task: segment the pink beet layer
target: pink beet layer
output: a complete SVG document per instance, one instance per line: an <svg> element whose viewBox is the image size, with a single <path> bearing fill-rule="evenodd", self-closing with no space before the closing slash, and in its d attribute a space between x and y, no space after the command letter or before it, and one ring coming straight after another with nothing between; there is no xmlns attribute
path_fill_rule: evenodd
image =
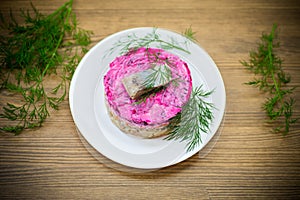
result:
<svg viewBox="0 0 300 200"><path fill-rule="evenodd" d="M181 111L182 106L187 102L190 97L192 86L192 81L188 67L188 65L177 56L161 49L147 48L140 48L118 57L110 63L109 69L107 73L104 77L104 84L107 102L111 109L121 118L141 126L141 127L149 125L157 125L165 123L171 118ZM169 83L166 88L150 96L143 102L136 103L137 101L130 98L122 82L123 78L131 74L139 72L153 67L154 60L161 64L168 63L172 72L172 76L173 80L176 80L176 84Z"/></svg>

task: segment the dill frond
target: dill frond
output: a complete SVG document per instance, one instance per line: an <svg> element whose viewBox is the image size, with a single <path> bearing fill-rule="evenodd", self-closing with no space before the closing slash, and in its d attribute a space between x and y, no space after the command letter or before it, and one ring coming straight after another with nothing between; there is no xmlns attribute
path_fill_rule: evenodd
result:
<svg viewBox="0 0 300 200"><path fill-rule="evenodd" d="M73 0L70 0L55 11L48 15L43 15L32 3L31 6L33 12L21 10L20 14L24 21L24 24L20 25L15 19L11 11L10 16L10 20L5 20L2 14L0 20L1 30L10 34L0 36L0 80L1 90L6 90L22 97L23 101L15 104L8 102L4 107L0 117L16 123L0 127L0 130L11 132L17 134L21 133L24 129L28 129L41 126L49 115L49 109L58 109L60 104L67 95L67 88L69 83L76 68L90 43L90 36L92 32L78 28L76 16L72 9ZM51 75L55 75L61 78L59 82L50 92L45 89L45 79Z"/></svg>
<svg viewBox="0 0 300 200"><path fill-rule="evenodd" d="M293 117L293 107L295 103L295 100L292 96L293 90L296 88L291 88L286 85L291 81L291 76L284 71L282 67L282 60L276 53L276 49L280 47L280 44L278 40L278 35L277 26L275 23L270 34L263 33L261 37L256 51L250 51L249 57L249 61L241 61L241 64L247 68L250 72L254 73L255 77L253 80L246 83L247 85L251 85L256 87L260 90L268 94L269 96L265 101L262 106L269 120L269 122L274 124L274 131L279 132L286 134L288 133L292 124L295 124L298 119Z"/></svg>
<svg viewBox="0 0 300 200"><path fill-rule="evenodd" d="M187 147L187 151L191 151L198 146L202 142L201 138L201 134L208 133L210 125L213 119L213 109L216 109L212 103L205 101L205 97L206 98L214 92L209 90L208 92L203 90L201 86L194 88L192 92L191 96L188 102L182 107L182 111L170 120L168 127L170 131L169 135L164 139L169 140L175 140L186 141L188 142Z"/></svg>

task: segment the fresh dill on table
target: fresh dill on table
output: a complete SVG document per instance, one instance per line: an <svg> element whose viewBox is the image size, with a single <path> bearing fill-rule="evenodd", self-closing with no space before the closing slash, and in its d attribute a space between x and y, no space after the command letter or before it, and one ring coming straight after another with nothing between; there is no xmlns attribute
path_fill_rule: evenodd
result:
<svg viewBox="0 0 300 200"><path fill-rule="evenodd" d="M1 125L0 129L17 134L21 133L23 130L41 126L46 118L50 116L50 109L58 110L60 103L66 98L68 86L73 74L83 55L87 52L87 48L90 43L90 36L93 32L80 29L77 25L77 21L76 16L72 9L73 0L70 0L49 15L45 15L41 13L31 4L32 10L21 10L20 16L24 20L18 24L11 10L9 20L4 17L2 13L0 15L0 30L4 33L0 35L0 81L1 91L7 93L11 98L3 107L0 116L8 121L5 125ZM58 78L58 84L52 87L47 85L47 79ZM13 101L16 99L23 99L19 101Z"/></svg>
<svg viewBox="0 0 300 200"><path fill-rule="evenodd" d="M280 44L278 40L278 33L277 26L275 23L270 34L263 33L259 43L256 51L250 51L250 55L249 61L241 61L241 64L246 67L249 71L254 73L255 77L254 80L245 83L256 87L260 90L268 94L270 96L264 102L262 107L266 114L269 119L269 122L273 123L275 127L274 130L276 132L280 132L284 134L288 133L292 124L295 124L298 119L293 117L293 107L295 104L295 100L292 96L293 91L295 88L288 87L287 85L291 80L291 76L284 71L282 67L282 60L277 54L276 49L280 47Z"/></svg>

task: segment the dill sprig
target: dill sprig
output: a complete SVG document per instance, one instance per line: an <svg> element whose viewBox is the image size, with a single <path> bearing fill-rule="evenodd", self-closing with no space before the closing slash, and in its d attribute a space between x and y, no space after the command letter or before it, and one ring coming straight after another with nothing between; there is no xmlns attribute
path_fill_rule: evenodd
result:
<svg viewBox="0 0 300 200"><path fill-rule="evenodd" d="M198 41L197 40L195 36L196 32L193 31L191 25L190 27L186 29L183 33L184 36L190 40L194 42Z"/></svg>
<svg viewBox="0 0 300 200"><path fill-rule="evenodd" d="M178 42L175 38L171 37L169 37L169 41L162 40L160 35L157 32L157 28L153 28L153 32L147 33L144 37L140 37L133 33L130 34L125 37L121 38L114 44L112 48L109 49L108 54L110 54L118 49L120 50L120 54L124 54L138 49L142 47L148 48L151 46L149 45L154 45L158 48L160 48L166 50L175 49L181 51L185 53L190 54L190 53L187 49L187 41L183 42Z"/></svg>
<svg viewBox="0 0 300 200"><path fill-rule="evenodd" d="M0 78L1 90L5 90L12 94L19 95L23 101L14 103L9 102L4 106L0 117L9 120L8 125L1 125L0 130L7 131L17 134L21 133L25 129L37 127L41 126L45 119L50 116L49 109L58 109L59 105L65 98L67 94L67 88L74 72L82 57L87 51L87 47L90 43L90 38L91 32L78 28L76 16L72 9L73 0L70 0L48 16L41 14L31 3L32 11L28 11L21 10L21 16L24 21L21 26L16 20L11 11L10 14L10 20L5 20L2 14L0 14L1 30L7 34L0 35ZM47 78L50 79L52 74L59 77L59 83L49 91L45 86Z"/></svg>
<svg viewBox="0 0 300 200"><path fill-rule="evenodd" d="M187 147L187 151L191 151L195 148L201 143L202 143L201 136L202 133L208 133L210 125L213 119L213 111L214 107L213 103L205 101L205 97L206 98L214 92L212 91L204 91L201 86L194 88L192 92L191 96L189 100L182 108L181 112L171 119L168 127L170 131L169 135L164 139L169 140L175 140L186 141L188 142Z"/></svg>
<svg viewBox="0 0 300 200"><path fill-rule="evenodd" d="M256 51L251 51L249 61L241 61L241 64L245 66L247 69L255 74L255 79L246 83L246 84L255 86L260 90L268 94L269 96L263 104L262 106L268 117L270 122L273 122L275 126L274 131L277 132L281 132L286 135L290 130L290 126L295 123L298 119L293 118L293 107L295 103L295 99L291 96L293 91L296 88L290 88L286 86L291 80L290 75L284 72L282 68L282 59L276 55L276 48L280 48L280 44L278 40L278 35L277 26L275 23L270 34L263 33L259 43Z"/></svg>

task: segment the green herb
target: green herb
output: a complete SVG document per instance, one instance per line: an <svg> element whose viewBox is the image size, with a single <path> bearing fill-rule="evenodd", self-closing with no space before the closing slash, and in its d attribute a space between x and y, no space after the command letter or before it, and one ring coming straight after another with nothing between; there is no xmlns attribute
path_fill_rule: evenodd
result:
<svg viewBox="0 0 300 200"><path fill-rule="evenodd" d="M86 46L90 44L90 38L91 32L78 28L76 17L72 10L72 6L73 0L70 0L48 16L42 14L31 4L33 12L21 10L21 16L24 21L23 25L18 24L11 11L9 23L7 22L1 13L1 30L7 34L0 35L0 78L1 90L5 90L16 95L13 98L24 99L20 102L13 103L9 102L4 107L0 117L15 122L13 123L9 122L0 128L2 130L19 134L22 130L41 126L45 119L50 116L49 109L58 109L59 105L65 98L67 94L67 88L74 72L82 57L87 51ZM48 91L46 80L54 76L59 77L58 84Z"/></svg>
<svg viewBox="0 0 300 200"><path fill-rule="evenodd" d="M213 114L212 110L214 109L214 105L211 103L205 101L205 98L212 94L213 90L208 92L203 90L201 85L193 90L191 96L188 102L182 107L182 111L170 120L168 127L170 131L169 135L164 139L169 140L174 140L186 141L188 142L187 147L187 151L191 151L198 146L202 142L201 137L201 132L206 133L209 131L209 127L213 119Z"/></svg>
<svg viewBox="0 0 300 200"><path fill-rule="evenodd" d="M186 41L181 43L174 38L170 37L168 42L161 39L161 36L157 33L157 29L153 27L153 31L151 33L147 33L144 37L140 37L133 33L128 35L127 36L122 38L113 45L113 47L107 52L110 54L118 49L120 49L120 54L124 54L138 49L142 47L149 48L151 44L152 45L156 45L157 48L160 48L165 50L174 49L190 54L190 53L186 48Z"/></svg>
<svg viewBox="0 0 300 200"><path fill-rule="evenodd" d="M245 66L249 70L255 74L255 79L246 83L246 84L255 86L260 90L267 93L270 97L264 102L263 107L270 121L274 123L276 127L273 129L277 132L281 132L284 134L288 133L292 124L296 123L297 119L293 118L293 107L295 103L295 99L291 97L294 88L288 88L287 85L291 80L291 77L283 71L282 66L282 62L281 58L276 55L276 50L280 45L278 41L278 35L277 26L275 23L270 34L262 34L261 41L258 46L257 51L251 51L249 61L241 61L241 64Z"/></svg>
<svg viewBox="0 0 300 200"><path fill-rule="evenodd" d="M190 27L185 30L183 34L185 37L194 42L198 41L197 40L195 37L196 32L193 32L191 25Z"/></svg>

